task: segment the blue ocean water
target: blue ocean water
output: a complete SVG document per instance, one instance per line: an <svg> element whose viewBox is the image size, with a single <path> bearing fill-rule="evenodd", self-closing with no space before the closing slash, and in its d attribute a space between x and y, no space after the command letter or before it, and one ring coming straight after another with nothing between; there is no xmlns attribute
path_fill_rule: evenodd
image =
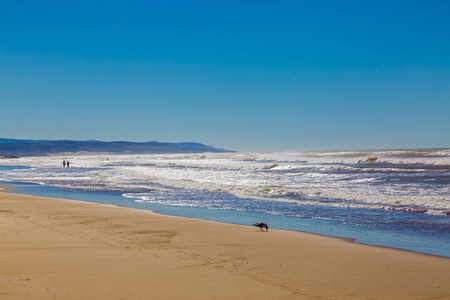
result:
<svg viewBox="0 0 450 300"><path fill-rule="evenodd" d="M42 196L81 200L151 210L165 214L247 225L262 221L272 227L354 239L358 243L370 244L450 257L450 217L445 213L449 210L448 185L450 176L447 151L421 153L380 153L389 158L376 164L370 164L360 161L368 153L301 154L278 154L275 159L273 154L225 154L189 155L69 157L73 167L69 169L59 166L63 158L27 158L0 162L0 179L14 187L14 192ZM13 165L19 161L25 166L18 168Z"/></svg>

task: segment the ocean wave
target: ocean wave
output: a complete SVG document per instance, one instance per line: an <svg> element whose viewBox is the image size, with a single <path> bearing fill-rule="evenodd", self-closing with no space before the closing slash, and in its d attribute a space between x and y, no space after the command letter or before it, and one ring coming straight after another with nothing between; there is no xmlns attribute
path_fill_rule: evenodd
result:
<svg viewBox="0 0 450 300"><path fill-rule="evenodd" d="M349 151L330 152L276 153L209 153L204 155L192 154L69 156L59 157L30 157L15 159L2 159L0 164L31 166L31 169L8 170L0 172L0 179L5 180L32 182L67 188L74 188L84 190L104 190L125 192L124 194L136 192L150 192L152 197L160 192L162 201L173 188L219 193L224 192L240 198L304 203L310 205L356 207L397 211L423 212L429 214L446 214L450 209L450 149L434 149L430 150ZM62 159L71 160L71 168L62 168ZM374 163L357 163L369 157L377 157ZM205 200L203 195L201 200L212 208L216 205Z"/></svg>

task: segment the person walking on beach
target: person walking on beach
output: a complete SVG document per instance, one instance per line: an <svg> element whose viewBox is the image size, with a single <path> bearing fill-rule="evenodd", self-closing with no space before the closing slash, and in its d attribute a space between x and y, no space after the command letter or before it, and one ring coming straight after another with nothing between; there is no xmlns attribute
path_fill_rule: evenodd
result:
<svg viewBox="0 0 450 300"><path fill-rule="evenodd" d="M63 160L63 168L67 167L66 166L66 162L67 161Z"/></svg>
<svg viewBox="0 0 450 300"><path fill-rule="evenodd" d="M70 162L68 161L65 163L67 164L67 168L69 168Z"/></svg>

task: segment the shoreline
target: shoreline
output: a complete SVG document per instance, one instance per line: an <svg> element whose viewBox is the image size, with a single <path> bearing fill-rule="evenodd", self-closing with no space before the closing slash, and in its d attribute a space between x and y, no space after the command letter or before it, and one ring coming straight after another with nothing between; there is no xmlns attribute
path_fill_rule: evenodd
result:
<svg viewBox="0 0 450 300"><path fill-rule="evenodd" d="M90 193L65 191L61 193L58 188L47 187L55 191L38 192L34 189L23 189L23 187L16 187L17 183L11 182L0 182L0 187L3 185L6 189L13 193L50 198L55 198L94 203L116 205L119 207L132 208L154 212L161 215L185 217L194 219L214 221L219 223L245 225L249 225L267 218L270 225L272 225L272 229L291 230L297 232L303 232L328 237L347 239L357 244L374 246L440 257L450 258L450 249L444 245L448 244L445 240L436 245L412 240L402 239L398 243L392 236L385 239L380 235L372 234L369 239L367 234L356 234L341 228L328 227L321 225L318 226L319 230L304 230L304 228L296 228L295 224L291 223L280 223L280 220L272 219L268 216L247 216L247 219L236 216L231 216L227 213L207 218L203 217L209 213L196 211L192 212L184 211L180 212L170 206L152 207L147 207L140 205L133 205L122 203L117 198L123 199L123 196L111 195L105 194L101 197L90 195ZM45 188L45 185L37 185L35 182L30 184ZM309 224L307 226L316 226L319 224ZM103 198L108 196L108 201ZM79 193L83 194L80 198ZM87 195L91 196L85 197Z"/></svg>
<svg viewBox="0 0 450 300"><path fill-rule="evenodd" d="M0 273L0 299L7 299L81 299L137 299L141 298L168 299L282 299L305 299L328 298L337 299L362 298L385 299L443 297L450 295L450 259L442 257L383 247L353 243L350 239L330 237L294 231L271 229L266 233L255 227L230 224L159 214L150 211L82 201L48 198L0 192L0 248L2 269Z"/></svg>

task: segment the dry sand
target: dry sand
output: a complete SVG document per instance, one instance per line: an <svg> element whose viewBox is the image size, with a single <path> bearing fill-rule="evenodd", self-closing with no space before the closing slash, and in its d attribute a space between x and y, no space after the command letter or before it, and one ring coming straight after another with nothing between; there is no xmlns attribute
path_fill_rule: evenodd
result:
<svg viewBox="0 0 450 300"><path fill-rule="evenodd" d="M0 192L0 299L293 299L450 299L450 259L385 248L354 244L346 240L296 232L277 230L262 232L257 228L160 215L146 211L69 200L44 198Z"/></svg>

